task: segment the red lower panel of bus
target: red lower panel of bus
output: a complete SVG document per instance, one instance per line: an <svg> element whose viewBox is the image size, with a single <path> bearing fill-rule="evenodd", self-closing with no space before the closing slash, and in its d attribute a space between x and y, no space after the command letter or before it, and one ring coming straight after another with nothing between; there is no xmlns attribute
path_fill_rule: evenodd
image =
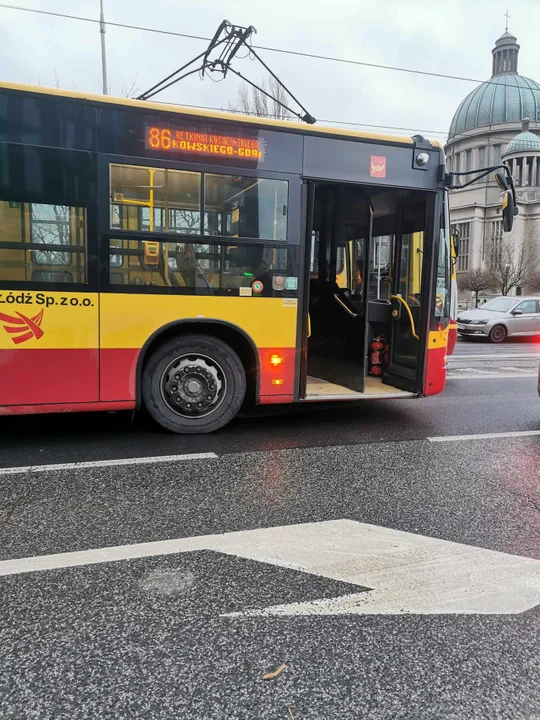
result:
<svg viewBox="0 0 540 720"><path fill-rule="evenodd" d="M0 406L19 405L38 405L54 403L74 403L95 402L99 400L98 376L98 365L99 351L95 349L18 349L16 350L0 350Z"/></svg>
<svg viewBox="0 0 540 720"><path fill-rule="evenodd" d="M447 355L449 356L453 354L457 341L457 324L454 322L450 322L448 332L448 348Z"/></svg>
<svg viewBox="0 0 540 720"><path fill-rule="evenodd" d="M102 349L100 359L100 401L111 401L136 400L136 375L137 365L140 349Z"/></svg>
<svg viewBox="0 0 540 720"><path fill-rule="evenodd" d="M295 358L296 353L295 348L263 348L259 350L260 368L260 402L264 404L284 402L292 402L294 393ZM101 354L100 383L100 401L134 400L136 392L136 378L137 362L140 350L136 349L102 349Z"/></svg>
<svg viewBox="0 0 540 720"><path fill-rule="evenodd" d="M0 416L13 415L40 414L77 412L113 411L132 410L135 408L135 401L124 401L122 402L102 402L80 403L61 403L34 405L21 405L0 407Z"/></svg>
<svg viewBox="0 0 540 720"><path fill-rule="evenodd" d="M259 404L263 405L272 404L288 404L294 402L294 394L288 395L268 395L264 396L262 394L259 399Z"/></svg>
<svg viewBox="0 0 540 720"><path fill-rule="evenodd" d="M427 350L425 383L424 388L424 395L428 396L438 394L444 390L446 379L446 362L447 348L446 346L438 348L431 348Z"/></svg>
<svg viewBox="0 0 540 720"><path fill-rule="evenodd" d="M99 366L97 349L43 349L39 350L0 350L0 406L24 406L16 412L47 412L47 410L38 410L37 406L55 406L48 411L87 410L92 408L71 407L71 404L99 402L100 405L116 402L127 403L132 406L136 397L136 372L140 349L101 349ZM260 402L264 404L294 401L295 348L266 348L260 350ZM16 411L5 408L3 413ZM58 407L66 404L66 408Z"/></svg>
<svg viewBox="0 0 540 720"><path fill-rule="evenodd" d="M261 404L269 404L293 401L295 372L296 348L259 348L260 372L260 385L259 392Z"/></svg>

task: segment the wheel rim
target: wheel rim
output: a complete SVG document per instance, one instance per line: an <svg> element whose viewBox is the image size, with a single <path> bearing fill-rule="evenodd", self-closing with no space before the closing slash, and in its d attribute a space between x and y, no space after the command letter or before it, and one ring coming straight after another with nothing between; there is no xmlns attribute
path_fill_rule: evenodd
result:
<svg viewBox="0 0 540 720"><path fill-rule="evenodd" d="M492 335L493 339L498 341L503 339L505 334L505 333L503 328L495 328L493 331Z"/></svg>
<svg viewBox="0 0 540 720"><path fill-rule="evenodd" d="M210 357L199 354L186 354L176 358L168 364L162 374L160 384L163 400L174 413L185 418L192 419L202 418L211 414L217 410L224 400L227 385L224 371L220 364Z"/></svg>

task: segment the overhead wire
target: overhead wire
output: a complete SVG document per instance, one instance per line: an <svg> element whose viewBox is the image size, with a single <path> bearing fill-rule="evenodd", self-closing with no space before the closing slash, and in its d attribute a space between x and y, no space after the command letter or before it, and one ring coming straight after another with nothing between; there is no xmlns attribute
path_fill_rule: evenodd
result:
<svg viewBox="0 0 540 720"><path fill-rule="evenodd" d="M467 77L381 64L299 51L260 45L253 45L254 49L325 61L400 72L478 84L493 84L503 87L516 87L510 83L498 83ZM201 41L211 41L209 37L150 27L109 21L104 24L109 26ZM14 5L4 3L0 3L0 8L49 16L77 21L93 23L99 25L101 20L82 16ZM404 132L417 132L417 129L364 123L360 123L329 119L320 119L321 122L340 125ZM420 131L432 135L448 136L447 131L425 130ZM194 105L185 106L203 109L220 110L220 108L216 108ZM273 117L269 113L268 117Z"/></svg>
<svg viewBox="0 0 540 720"><path fill-rule="evenodd" d="M468 77L415 69L356 60L287 49L253 44L254 49L326 61L394 71L439 78L481 84L485 83L511 87L516 87L512 84L496 83ZM122 28L160 34L183 38L210 42L212 38L204 36L129 24L110 21L105 21L105 25ZM100 24L100 20L86 17L31 8L3 3L0 3L0 8L86 22Z"/></svg>
<svg viewBox="0 0 540 720"><path fill-rule="evenodd" d="M369 128L374 128L382 130L389 130L409 132L424 132L432 135L437 134L447 136L447 131L425 130L420 130L417 128L413 128L394 126L380 125L365 123L350 122L346 121L321 118L317 120L323 123L333 124L348 125L356 127ZM276 118L276 115L272 113L262 113L243 110L239 110L227 108L226 109L214 106L205 106L194 104L182 103L183 107L205 110L232 112L244 115L248 115L269 118ZM175 106L178 103L160 100L160 104Z"/></svg>

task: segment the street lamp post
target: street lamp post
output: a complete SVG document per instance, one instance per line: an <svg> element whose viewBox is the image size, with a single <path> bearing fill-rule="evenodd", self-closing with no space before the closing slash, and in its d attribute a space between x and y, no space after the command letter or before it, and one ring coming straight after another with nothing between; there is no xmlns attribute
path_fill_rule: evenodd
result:
<svg viewBox="0 0 540 720"><path fill-rule="evenodd" d="M107 71L106 58L106 51L105 34L106 30L105 23L103 5L103 0L100 0L100 24L101 46L102 77L103 94L108 95Z"/></svg>

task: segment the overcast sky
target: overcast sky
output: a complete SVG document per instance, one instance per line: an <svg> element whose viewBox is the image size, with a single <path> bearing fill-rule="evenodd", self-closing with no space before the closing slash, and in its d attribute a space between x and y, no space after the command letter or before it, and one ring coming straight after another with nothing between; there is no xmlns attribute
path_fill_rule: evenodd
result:
<svg viewBox="0 0 540 720"><path fill-rule="evenodd" d="M229 0L226 4L215 0L105 0L105 20L210 37L224 18L239 25L254 25L257 29L256 44L486 80L491 75L491 50L495 41L504 31L506 0L304 0ZM476 86L471 83L347 65L266 52L260 54L316 118L411 128L438 139L445 139L429 131L446 132L458 103ZM56 75L61 85L83 91L101 92L100 39L97 25L0 8L0 66L3 80L54 85ZM139 31L109 27L106 36L111 94L119 95L137 79L141 92L205 49L204 42ZM540 0L512 0L509 28L521 44L519 73L540 81L540 53L538 47ZM195 76L164 92L155 99L227 108L228 101L235 101L238 86L234 76L218 84ZM99 0L12 0L12 4L70 14L99 18ZM264 70L254 62L242 60L236 67L258 82L264 78Z"/></svg>

